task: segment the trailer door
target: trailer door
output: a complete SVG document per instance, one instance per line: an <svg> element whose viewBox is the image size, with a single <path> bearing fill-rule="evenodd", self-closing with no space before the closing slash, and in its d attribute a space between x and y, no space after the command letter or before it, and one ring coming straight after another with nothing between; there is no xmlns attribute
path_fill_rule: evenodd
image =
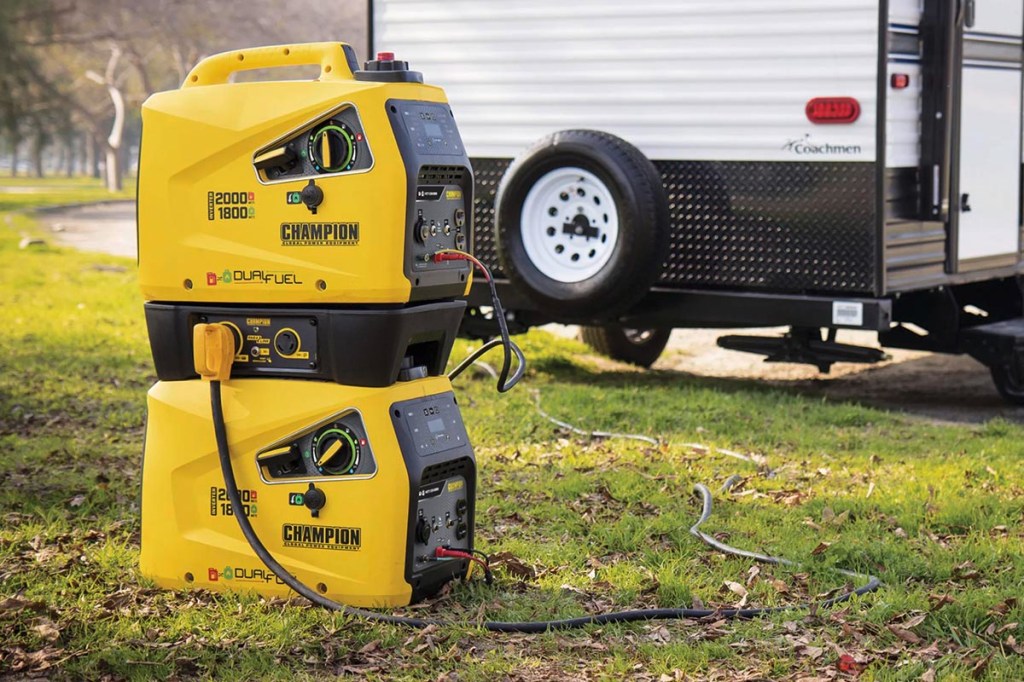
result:
<svg viewBox="0 0 1024 682"><path fill-rule="evenodd" d="M950 201L956 228L956 271L1015 265L1020 247L1021 194L1021 140L1022 112L1021 37L1024 26L1024 4L1019 0L961 0L959 22L963 28L962 37L958 134L959 139L956 190Z"/></svg>

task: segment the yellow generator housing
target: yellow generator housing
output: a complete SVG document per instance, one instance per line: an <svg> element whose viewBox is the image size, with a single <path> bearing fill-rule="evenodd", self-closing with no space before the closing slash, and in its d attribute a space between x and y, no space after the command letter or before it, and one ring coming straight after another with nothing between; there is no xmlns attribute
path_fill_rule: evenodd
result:
<svg viewBox="0 0 1024 682"><path fill-rule="evenodd" d="M197 64L179 90L154 94L142 107L143 132L139 176L139 276L144 298L153 301L291 304L393 304L458 296L467 290L469 270L464 261L433 262L428 256L443 248L467 249L472 198L471 168L443 92L393 60L375 60L360 71L350 47L325 43L257 48L218 55ZM320 64L321 72L317 81L229 82L232 74L243 69Z"/></svg>
<svg viewBox="0 0 1024 682"><path fill-rule="evenodd" d="M401 606L431 593L466 569L466 560L438 561L437 547L472 548L476 464L450 383L443 373L462 317L470 275L467 262L433 258L442 249L466 250L471 232L472 172L444 93L388 54L359 67L349 46L333 43L260 48L215 55L195 67L179 90L154 95L144 104L139 193L139 274L158 383L150 391L143 474L141 570L163 586L256 590L265 594L286 594L290 589L254 554L233 517L245 514L268 550L293 576L330 598L361 606ZM222 385L223 418L241 509L229 503L214 436L209 387L196 373L192 331L200 324L221 325L232 333L233 377ZM321 67L316 81L229 82L235 71L311 64Z"/></svg>
<svg viewBox="0 0 1024 682"><path fill-rule="evenodd" d="M281 380L237 380L222 388L227 430L231 440L232 463L244 509L236 510L228 503L209 415L209 387L201 381L161 382L150 391L142 503L143 525L141 571L162 586L174 588L199 587L215 590L254 590L267 595L287 595L291 590L255 557L232 515L244 512L273 556L299 580L331 598L350 605L373 607L404 605L436 590L444 581L466 568L459 562L439 565L431 556L436 546L467 547L472 520L471 503L475 474L471 448L446 377L407 382L388 388L353 388L330 383ZM423 456L423 445L436 449L440 444L420 437L420 430L435 435L443 431L447 439L437 457ZM323 496L323 506L315 514L306 506L311 487ZM425 424L442 420L443 430L433 433ZM420 449L408 463L402 453L410 449Z"/></svg>

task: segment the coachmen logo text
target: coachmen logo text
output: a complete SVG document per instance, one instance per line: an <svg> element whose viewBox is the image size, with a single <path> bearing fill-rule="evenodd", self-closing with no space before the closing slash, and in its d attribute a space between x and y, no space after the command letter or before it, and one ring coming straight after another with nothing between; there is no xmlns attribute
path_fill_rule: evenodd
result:
<svg viewBox="0 0 1024 682"><path fill-rule="evenodd" d="M801 138L796 138L788 140L781 148L783 151L792 152L798 155L823 155L827 154L838 155L853 155L862 153L861 145L820 143L811 140L810 134L806 134Z"/></svg>
<svg viewBox="0 0 1024 682"><path fill-rule="evenodd" d="M284 524L282 528L283 536L283 543L285 547L358 551L361 546L361 528L335 527L298 524Z"/></svg>
<svg viewBox="0 0 1024 682"><path fill-rule="evenodd" d="M281 246L348 246L359 245L359 223L308 223L282 223L280 227Z"/></svg>

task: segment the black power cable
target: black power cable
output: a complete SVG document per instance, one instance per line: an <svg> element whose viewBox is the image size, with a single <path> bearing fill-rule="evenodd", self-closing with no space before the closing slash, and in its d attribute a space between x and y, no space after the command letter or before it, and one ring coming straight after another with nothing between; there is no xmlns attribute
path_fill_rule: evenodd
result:
<svg viewBox="0 0 1024 682"><path fill-rule="evenodd" d="M321 595L294 577L273 557L260 540L246 515L240 512L243 508L232 467L223 411L220 381L210 381L212 417L219 459L228 497L233 508L240 511L234 515L244 536L259 559L280 579L299 594L321 607L371 621L419 628L431 625L446 626L454 623L446 620L413 618L386 614L345 605ZM668 608L632 610L557 620L513 622L488 621L481 624L485 629L496 632L537 633L595 625L664 619L698 619L707 617L748 619L765 615L806 607L806 604L780 607L713 609ZM847 600L854 595L862 595L877 589L880 584L877 578L869 576L870 582L855 590L818 603L818 607L827 607ZM711 494L704 485L694 488L703 497L703 510L700 518L690 531L706 541L706 537L696 529L711 515ZM784 560L751 554L743 554L759 560L781 564ZM716 548L731 554L737 554L742 551L717 543Z"/></svg>
<svg viewBox="0 0 1024 682"><path fill-rule="evenodd" d="M490 271L481 261L466 252L455 250L445 250L435 254L435 259L444 260L467 260L479 269L488 284L493 310L493 316L498 324L500 337L491 340L464 360L448 374L449 380L453 380L474 363L489 350L500 345L503 346L503 364L497 383L497 391L501 393L508 391L520 381L525 373L526 363L525 357L518 345L511 340L504 311L497 292L495 283ZM513 353L517 360L517 366L513 375L509 377Z"/></svg>

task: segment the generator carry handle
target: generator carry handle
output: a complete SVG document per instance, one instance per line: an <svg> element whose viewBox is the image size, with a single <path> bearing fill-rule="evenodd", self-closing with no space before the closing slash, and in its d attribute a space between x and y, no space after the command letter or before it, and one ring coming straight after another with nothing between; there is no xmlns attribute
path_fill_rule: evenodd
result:
<svg viewBox="0 0 1024 682"><path fill-rule="evenodd" d="M290 45L269 46L231 51L214 55L199 62L188 74L181 88L207 85L226 84L233 73L247 70L296 66L321 65L319 80L350 80L354 78L351 64L357 63L353 49L344 43L332 42L321 42ZM347 52L351 53L351 63Z"/></svg>

